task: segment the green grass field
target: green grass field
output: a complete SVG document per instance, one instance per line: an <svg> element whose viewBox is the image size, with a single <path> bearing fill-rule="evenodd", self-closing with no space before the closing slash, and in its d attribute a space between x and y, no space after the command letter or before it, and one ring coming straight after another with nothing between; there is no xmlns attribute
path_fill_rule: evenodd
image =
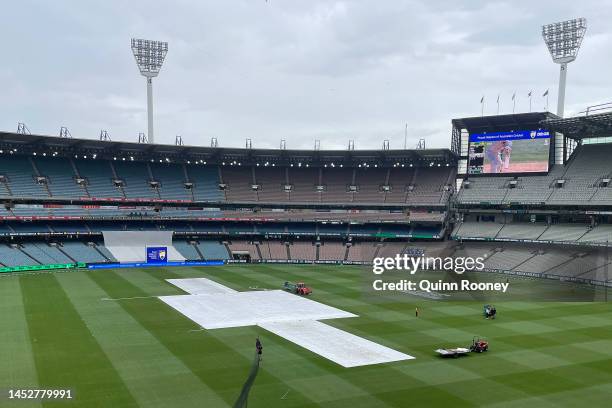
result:
<svg viewBox="0 0 612 408"><path fill-rule="evenodd" d="M109 270L4 275L0 279L0 407L225 407L233 404L251 367L255 336L261 335L265 348L264 359L249 400L249 408L302 407L388 407L483 406L508 407L609 406L612 396L612 307L607 303L497 302L499 318L491 322L482 318L482 302L428 300L408 295L403 299L376 299L364 294L360 268L344 266L239 265L235 266L173 269ZM314 288L312 299L360 315L355 318L328 321L331 325L417 357L415 360L346 369L257 327L197 331L197 325L154 297L182 293L179 289L163 281L167 278L208 277L240 291L255 287L276 289L285 280L303 280ZM73 388L76 398L71 402L11 402L5 398L7 388ZM432 352L438 347L467 345L475 334L490 339L491 351L458 359L441 359ZM415 305L423 311L417 320L414 316ZM539 285L536 280L522 284Z"/></svg>

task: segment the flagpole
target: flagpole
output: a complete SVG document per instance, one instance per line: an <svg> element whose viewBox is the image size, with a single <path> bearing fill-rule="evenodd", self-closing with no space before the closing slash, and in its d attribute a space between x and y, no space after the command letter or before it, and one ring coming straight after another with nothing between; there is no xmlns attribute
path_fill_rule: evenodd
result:
<svg viewBox="0 0 612 408"><path fill-rule="evenodd" d="M530 91L528 95L529 99L529 111L531 114L532 110L532 91Z"/></svg>
<svg viewBox="0 0 612 408"><path fill-rule="evenodd" d="M484 95L481 99L481 115L483 118L484 114Z"/></svg>
<svg viewBox="0 0 612 408"><path fill-rule="evenodd" d="M497 102L497 115L499 115L500 105L500 96L498 93Z"/></svg>
<svg viewBox="0 0 612 408"><path fill-rule="evenodd" d="M515 113L516 99L516 91L515 91L512 98L513 104L513 114Z"/></svg>

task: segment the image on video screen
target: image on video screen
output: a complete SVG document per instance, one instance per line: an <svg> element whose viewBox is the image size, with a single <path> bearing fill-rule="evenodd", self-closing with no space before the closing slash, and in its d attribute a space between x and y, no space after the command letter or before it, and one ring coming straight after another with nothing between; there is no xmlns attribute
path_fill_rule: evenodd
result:
<svg viewBox="0 0 612 408"><path fill-rule="evenodd" d="M470 135L468 174L528 173L536 173L547 172L549 168L550 142L550 132L545 130L530 130L526 131L498 132L493 133L475 134Z"/></svg>

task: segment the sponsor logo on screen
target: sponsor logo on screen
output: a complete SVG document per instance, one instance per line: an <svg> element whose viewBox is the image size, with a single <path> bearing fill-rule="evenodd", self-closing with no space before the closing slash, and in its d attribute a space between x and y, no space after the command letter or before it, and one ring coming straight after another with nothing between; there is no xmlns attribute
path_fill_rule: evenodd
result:
<svg viewBox="0 0 612 408"><path fill-rule="evenodd" d="M167 247L146 247L146 263L167 263Z"/></svg>

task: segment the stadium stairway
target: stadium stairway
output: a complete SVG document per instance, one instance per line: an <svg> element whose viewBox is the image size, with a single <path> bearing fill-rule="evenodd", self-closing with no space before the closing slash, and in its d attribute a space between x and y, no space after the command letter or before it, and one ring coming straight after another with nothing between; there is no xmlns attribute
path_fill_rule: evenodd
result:
<svg viewBox="0 0 612 408"><path fill-rule="evenodd" d="M32 157L28 157L28 161L30 164L33 170L36 177L43 177L40 172L37 166ZM49 178L45 176L44 180L46 180L42 183L39 183L41 186L46 192L49 197L51 197L52 196L51 191L48 184L49 184Z"/></svg>
<svg viewBox="0 0 612 408"><path fill-rule="evenodd" d="M37 265L44 264L41 262L32 255L25 251L23 247L19 246L17 246L17 249L27 258L32 262L29 262L22 264L24 265Z"/></svg>
<svg viewBox="0 0 612 408"><path fill-rule="evenodd" d="M69 162L69 163L75 176L78 178L83 178L80 174L76 165L73 159L71 158L70 157ZM87 182L85 182L80 186L85 194L86 197L92 197L90 193L89 192Z"/></svg>
<svg viewBox="0 0 612 408"><path fill-rule="evenodd" d="M205 259L197 243L196 242L193 246L198 255L201 260L203 260Z"/></svg>
<svg viewBox="0 0 612 408"><path fill-rule="evenodd" d="M95 247L95 248L100 254L102 256L110 262L114 262L118 261L114 257L108 250L107 248L100 244L98 246L98 243Z"/></svg>
<svg viewBox="0 0 612 408"><path fill-rule="evenodd" d="M115 166L114 166L112 161L107 162L109 163L111 170L113 178L114 179L120 179L120 177L119 177ZM125 190L123 186L120 185L116 187L121 194L124 199L128 198Z"/></svg>
<svg viewBox="0 0 612 408"><path fill-rule="evenodd" d="M77 262L96 263L102 263L110 261L103 256L97 251L93 243L72 242L68 241L63 243L62 242L62 246L58 248L64 252L68 256L72 259Z"/></svg>
<svg viewBox="0 0 612 408"><path fill-rule="evenodd" d="M12 196L13 194L11 189L8 183L8 180L6 179L2 179L2 181L0 181L0 195Z"/></svg>
<svg viewBox="0 0 612 408"><path fill-rule="evenodd" d="M35 260L21 250L18 245L14 244L10 245L0 244L0 258L5 266L10 266L39 265L40 263Z"/></svg>
<svg viewBox="0 0 612 408"><path fill-rule="evenodd" d="M180 240L174 240L173 243L174 247L188 260L201 260L199 253L191 242Z"/></svg>
<svg viewBox="0 0 612 408"><path fill-rule="evenodd" d="M72 262L74 263L79 262L74 258L69 255L60 245L57 245L56 248L59 251L67 258Z"/></svg>
<svg viewBox="0 0 612 408"><path fill-rule="evenodd" d="M256 252L257 252L259 259L263 259L261 250L259 244L260 243L255 243Z"/></svg>

